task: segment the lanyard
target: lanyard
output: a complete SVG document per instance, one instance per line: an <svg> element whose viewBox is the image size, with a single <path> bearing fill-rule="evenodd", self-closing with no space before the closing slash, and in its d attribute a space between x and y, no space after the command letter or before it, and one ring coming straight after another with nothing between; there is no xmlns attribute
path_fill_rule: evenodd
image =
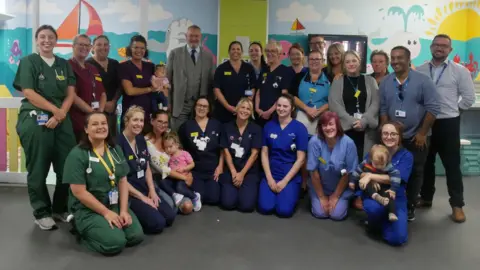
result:
<svg viewBox="0 0 480 270"><path fill-rule="evenodd" d="M409 82L409 77L407 77L403 84L401 84L399 79L396 77L395 76L394 83L396 91L397 97L402 103L403 105L404 96L403 98L403 93L405 92ZM402 87L401 95L399 89L399 88ZM402 98L399 97L402 96Z"/></svg>
<svg viewBox="0 0 480 270"><path fill-rule="evenodd" d="M136 160L139 160L137 153L138 153L138 148L136 143L135 148L135 149L133 148L128 139L125 135L124 133L123 135L125 139L129 145L136 158Z"/></svg>
<svg viewBox="0 0 480 270"><path fill-rule="evenodd" d="M86 67L88 71L90 79L91 77L92 83L92 91L93 101L96 101L96 86L95 77L92 73L90 69L86 66Z"/></svg>
<svg viewBox="0 0 480 270"><path fill-rule="evenodd" d="M115 186L115 174L114 176L115 169L115 165L112 158L110 150L105 146L105 150L107 154L109 160L112 166L113 170L113 172L110 168L106 163L102 156L98 153L96 149L93 149L93 150L97 157L103 165L109 175L110 183L111 187L114 188Z"/></svg>
<svg viewBox="0 0 480 270"><path fill-rule="evenodd" d="M352 82L351 80L347 75L347 78L353 88L354 94L355 99L356 97L356 108L358 113L360 113L360 110L359 97L361 93L359 89L358 90L358 83L360 78L357 79L357 83L355 86Z"/></svg>
<svg viewBox="0 0 480 270"><path fill-rule="evenodd" d="M435 85L439 85L438 84L444 72L448 65L449 64L445 64L442 69L435 83ZM433 70L431 62L429 66L430 70L430 76L432 80L433 82L434 80L434 75L432 70Z"/></svg>

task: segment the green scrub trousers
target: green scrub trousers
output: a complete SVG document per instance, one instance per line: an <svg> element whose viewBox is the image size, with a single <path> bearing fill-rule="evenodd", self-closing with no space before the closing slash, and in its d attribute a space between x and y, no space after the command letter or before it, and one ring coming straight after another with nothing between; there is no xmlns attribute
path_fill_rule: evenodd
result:
<svg viewBox="0 0 480 270"><path fill-rule="evenodd" d="M68 115L55 129L50 129L42 125L37 125L37 116L43 113L48 114L48 120L52 117L52 113L40 109L25 98L22 103L16 128L26 155L27 181L28 190L31 206L35 209L33 213L36 219L49 217L54 213L63 214L67 211L68 185L63 184L63 168L66 157L76 143L72 128L72 124ZM75 86L75 76L68 62L64 59L57 57L51 67L37 54L31 54L21 60L13 85L17 90L32 89L59 109L67 96L69 86ZM46 179L52 163L57 178L52 204L46 185Z"/></svg>

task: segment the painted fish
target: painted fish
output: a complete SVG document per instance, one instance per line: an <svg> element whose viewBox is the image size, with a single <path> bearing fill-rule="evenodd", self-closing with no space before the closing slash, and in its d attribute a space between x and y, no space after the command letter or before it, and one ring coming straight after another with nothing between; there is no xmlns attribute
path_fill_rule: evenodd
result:
<svg viewBox="0 0 480 270"><path fill-rule="evenodd" d="M125 58L127 57L126 54L126 48L124 47L120 48L117 50L118 55L121 57Z"/></svg>

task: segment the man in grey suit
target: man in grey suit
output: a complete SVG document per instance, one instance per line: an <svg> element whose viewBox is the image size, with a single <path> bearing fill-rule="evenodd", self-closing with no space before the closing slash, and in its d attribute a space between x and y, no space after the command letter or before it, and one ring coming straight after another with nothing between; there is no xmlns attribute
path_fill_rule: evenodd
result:
<svg viewBox="0 0 480 270"><path fill-rule="evenodd" d="M188 28L186 35L187 45L172 50L167 61L167 76L171 84L170 92L168 97L171 108L171 129L177 131L179 127L190 118L194 103L198 97L207 95L211 96L213 84L213 76L215 67L212 54L206 51L200 46L202 37L201 30L197 25L193 25Z"/></svg>

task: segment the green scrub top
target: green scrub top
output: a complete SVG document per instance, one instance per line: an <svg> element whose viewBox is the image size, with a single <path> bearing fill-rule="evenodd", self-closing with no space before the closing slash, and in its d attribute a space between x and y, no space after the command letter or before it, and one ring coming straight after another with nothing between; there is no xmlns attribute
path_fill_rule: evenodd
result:
<svg viewBox="0 0 480 270"><path fill-rule="evenodd" d="M108 176L108 172L92 150L76 145L69 154L65 162L64 171L64 183L86 185L86 189L100 202L107 206L109 205L108 193L111 189L110 180ZM120 146L115 146L115 148L109 148L112 156L112 159L115 164L115 184L118 189L118 181L129 173L129 167L125 159L124 155ZM78 210L87 208L74 196L70 190L68 205L73 214ZM111 170L112 169L112 165L105 150L103 158ZM86 173L89 166L91 169L91 173Z"/></svg>
<svg viewBox="0 0 480 270"><path fill-rule="evenodd" d="M76 80L74 73L68 61L62 58L55 56L55 61L51 67L43 60L39 54L34 53L21 59L14 81L13 85L16 90L21 91L24 89L33 89L40 95L57 107L60 108L67 95L68 86L75 86ZM25 98L22 101L21 111L41 110L32 104Z"/></svg>

